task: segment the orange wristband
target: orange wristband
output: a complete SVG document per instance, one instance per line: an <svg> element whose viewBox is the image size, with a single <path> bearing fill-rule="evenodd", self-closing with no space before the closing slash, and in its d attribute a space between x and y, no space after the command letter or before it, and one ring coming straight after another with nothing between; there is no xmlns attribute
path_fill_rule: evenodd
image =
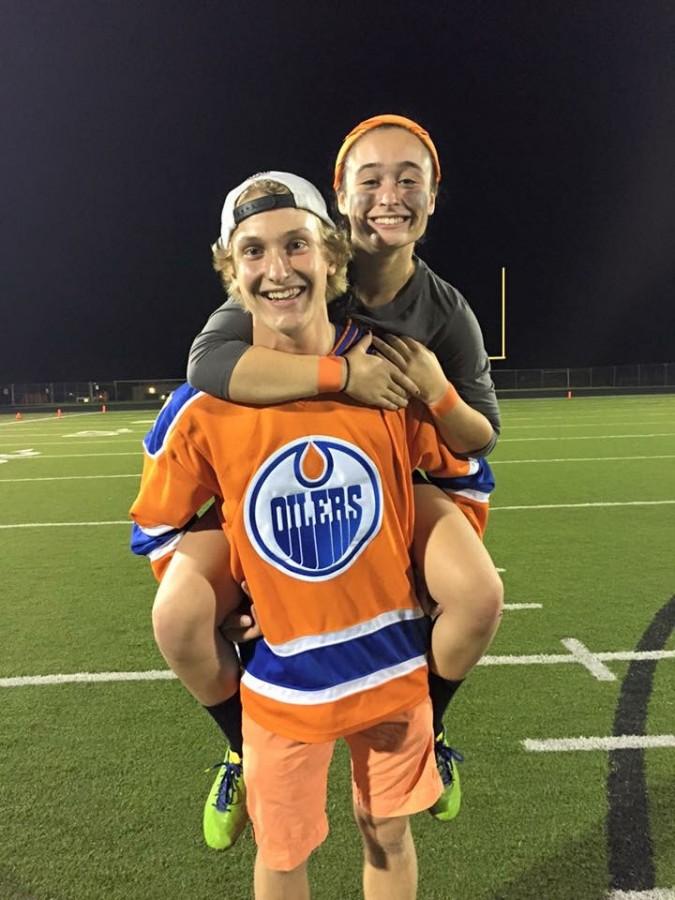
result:
<svg viewBox="0 0 675 900"><path fill-rule="evenodd" d="M337 393L342 390L345 377L346 362L343 358L331 355L319 357L318 364L318 388L317 393Z"/></svg>
<svg viewBox="0 0 675 900"><path fill-rule="evenodd" d="M460 399L460 396L452 384L448 382L446 391L440 399L434 403L428 404L428 408L433 415L437 417L442 417L456 406Z"/></svg>

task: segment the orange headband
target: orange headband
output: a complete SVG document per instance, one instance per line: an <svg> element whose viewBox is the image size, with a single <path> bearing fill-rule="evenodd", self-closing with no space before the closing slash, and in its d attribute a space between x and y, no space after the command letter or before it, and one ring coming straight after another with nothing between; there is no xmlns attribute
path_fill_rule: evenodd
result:
<svg viewBox="0 0 675 900"><path fill-rule="evenodd" d="M375 128L385 125L402 127L418 137L428 150L431 156L437 183L441 180L440 162L436 148L428 132L417 123L405 117L393 114L385 114L372 117L359 123L345 138L336 158L333 187L337 191L342 183L345 162L347 154L355 142L366 133Z"/></svg>

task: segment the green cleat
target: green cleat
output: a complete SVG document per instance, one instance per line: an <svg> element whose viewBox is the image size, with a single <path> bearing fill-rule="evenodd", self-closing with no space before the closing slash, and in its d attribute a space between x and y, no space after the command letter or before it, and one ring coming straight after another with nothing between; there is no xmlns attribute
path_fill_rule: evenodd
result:
<svg viewBox="0 0 675 900"><path fill-rule="evenodd" d="M248 820L246 805L246 792L243 775L243 767L241 757L229 748L222 763L215 766L219 770L205 805L203 816L203 833L206 844L211 848L217 850L226 850L233 846L244 829Z"/></svg>
<svg viewBox="0 0 675 900"><path fill-rule="evenodd" d="M456 762L463 762L463 756L452 748L446 741L445 733L443 730L435 739L435 752L437 767L444 786L443 792L435 803L429 810L433 817L439 821L446 822L452 821L459 814L461 803L461 790L459 773Z"/></svg>

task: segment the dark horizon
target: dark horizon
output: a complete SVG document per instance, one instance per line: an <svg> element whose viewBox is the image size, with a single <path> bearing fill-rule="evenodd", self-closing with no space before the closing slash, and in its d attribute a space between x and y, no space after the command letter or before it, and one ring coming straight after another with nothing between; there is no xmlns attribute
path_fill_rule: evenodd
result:
<svg viewBox="0 0 675 900"><path fill-rule="evenodd" d="M329 194L332 161L342 137L358 120L379 112L400 112L425 124L437 144L443 169L442 194L420 256L464 294L480 320L489 353L500 354L500 269L507 267L507 359L495 369L675 362L675 6L653 1L639 8L601 0L581 6L534 8L528 3L364 4L334 12L306 2L223 7L208 2L193 9L175 0L101 5L69 0L46 5L32 1L4 5L2 96L5 170L2 234L2 328L0 332L0 383L182 377L190 341L224 296L209 260L225 193L252 172L275 167L299 172Z"/></svg>

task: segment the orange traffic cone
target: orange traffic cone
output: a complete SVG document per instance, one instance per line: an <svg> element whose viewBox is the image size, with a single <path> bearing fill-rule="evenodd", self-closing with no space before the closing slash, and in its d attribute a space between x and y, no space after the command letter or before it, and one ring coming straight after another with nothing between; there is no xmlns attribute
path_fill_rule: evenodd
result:
<svg viewBox="0 0 675 900"><path fill-rule="evenodd" d="M56 412L56 416L57 418L61 418L63 415L62 410L59 408L57 408Z"/></svg>
<svg viewBox="0 0 675 900"><path fill-rule="evenodd" d="M22 414L21 412L17 412L15 417L17 421L21 421L23 418Z"/></svg>
<svg viewBox="0 0 675 900"><path fill-rule="evenodd" d="M101 408L101 413L106 413L107 411L107 407L104 403Z"/></svg>

